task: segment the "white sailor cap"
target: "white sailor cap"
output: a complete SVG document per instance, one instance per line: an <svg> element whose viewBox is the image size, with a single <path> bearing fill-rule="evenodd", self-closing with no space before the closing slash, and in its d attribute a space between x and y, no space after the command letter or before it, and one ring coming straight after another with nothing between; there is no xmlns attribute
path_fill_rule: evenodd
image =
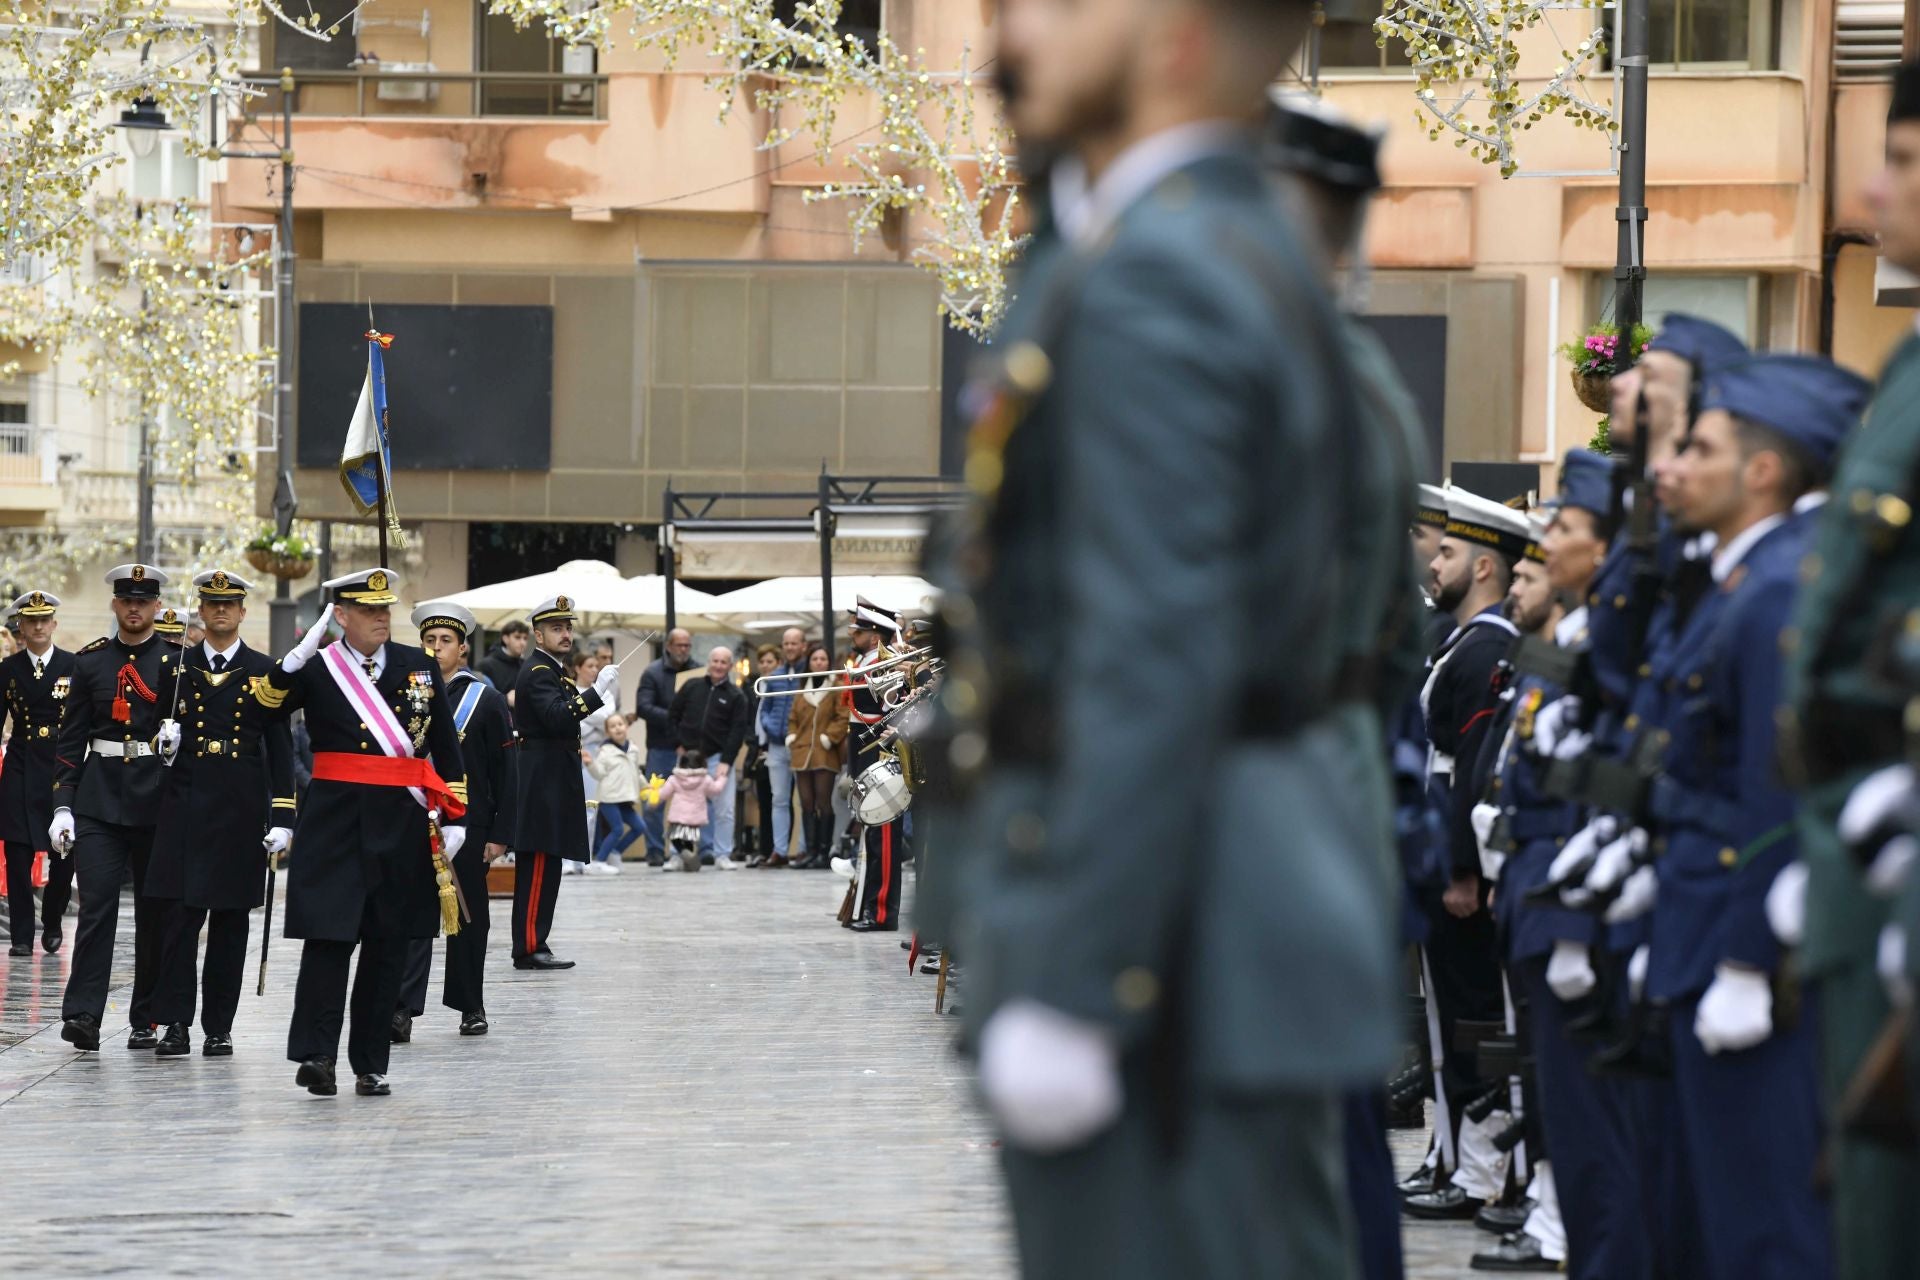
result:
<svg viewBox="0 0 1920 1280"><path fill-rule="evenodd" d="M857 596L855 605L849 610L849 621L855 629L873 631L888 635L897 635L900 628L899 615L873 603L863 596Z"/></svg>
<svg viewBox="0 0 1920 1280"><path fill-rule="evenodd" d="M1524 550L1524 558L1544 564L1543 540L1549 525L1548 520L1538 514L1529 514L1527 518L1528 532L1528 540Z"/></svg>
<svg viewBox="0 0 1920 1280"><path fill-rule="evenodd" d="M130 599L157 599L160 594L160 589L168 580L168 576L156 567L138 563L115 566L107 572L104 579L113 589L115 598Z"/></svg>
<svg viewBox="0 0 1920 1280"><path fill-rule="evenodd" d="M1448 522L1447 489L1430 484L1420 483L1418 489L1415 523L1443 530Z"/></svg>
<svg viewBox="0 0 1920 1280"><path fill-rule="evenodd" d="M213 570L197 574L192 581L202 599L223 600L242 600L252 588L252 584L238 575L224 570Z"/></svg>
<svg viewBox="0 0 1920 1280"><path fill-rule="evenodd" d="M1447 537L1460 539L1501 553L1511 562L1523 558L1530 534L1527 517L1519 510L1470 493L1458 487L1447 490L1448 519L1444 532Z"/></svg>
<svg viewBox="0 0 1920 1280"><path fill-rule="evenodd" d="M444 628L454 631L462 641L468 641L477 629L477 622L473 614L464 607L449 601L423 603L412 612L411 621L422 636L431 628Z"/></svg>
<svg viewBox="0 0 1920 1280"><path fill-rule="evenodd" d="M545 600L531 611L530 623L535 626L551 622L576 620L575 601L570 595L560 594Z"/></svg>
<svg viewBox="0 0 1920 1280"><path fill-rule="evenodd" d="M20 595L14 600L10 611L21 618L44 617L53 616L61 604L60 598L51 593L37 590Z"/></svg>

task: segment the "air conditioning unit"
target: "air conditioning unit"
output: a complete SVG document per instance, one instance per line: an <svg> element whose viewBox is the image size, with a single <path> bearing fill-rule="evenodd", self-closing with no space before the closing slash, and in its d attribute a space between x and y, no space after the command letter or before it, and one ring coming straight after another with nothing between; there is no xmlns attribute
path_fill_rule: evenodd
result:
<svg viewBox="0 0 1920 1280"><path fill-rule="evenodd" d="M438 98L438 82L384 78L406 73L430 73L438 70L432 62L382 62L378 65L383 77L376 84L376 98L381 101L398 102L429 102Z"/></svg>

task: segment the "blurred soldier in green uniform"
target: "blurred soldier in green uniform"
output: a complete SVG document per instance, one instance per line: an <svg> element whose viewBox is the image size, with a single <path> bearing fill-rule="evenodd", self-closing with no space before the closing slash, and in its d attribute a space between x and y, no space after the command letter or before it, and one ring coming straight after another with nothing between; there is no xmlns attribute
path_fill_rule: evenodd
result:
<svg viewBox="0 0 1920 1280"><path fill-rule="evenodd" d="M1875 399L1842 453L1829 504L1821 514L1792 630L1782 639L1790 648L1790 763L1804 784L1801 847L1807 870L1802 973L1818 982L1823 1082L1829 1112L1836 1251L1842 1280L1876 1280L1920 1274L1920 1152L1866 1137L1840 1123L1840 1103L1887 1020L1890 1004L1875 963L1897 885L1870 885L1864 849L1849 850L1838 837L1839 816L1863 781L1906 758L1901 714L1908 700L1887 659L1920 603L1920 532L1912 518L1920 482L1920 337L1910 336L1888 362ZM1920 64L1908 64L1897 76L1887 131L1886 168L1872 189L1883 255L1894 265L1920 272ZM1871 830L1872 795L1862 794L1852 816L1858 831Z"/></svg>
<svg viewBox="0 0 1920 1280"><path fill-rule="evenodd" d="M970 1015L984 1096L1000 1128L1020 1251L1028 1276L1305 1276L1336 1280L1356 1274L1340 1148L1341 1095L1385 1076L1399 1051L1399 1004L1373 644L1349 645L1352 503L1371 488L1350 436L1363 420L1337 318L1261 164L1256 142L1266 93L1305 34L1309 7L1293 0L1005 0L997 65L1012 122L1050 190L1015 306L996 345L1000 383L970 435L967 477L981 498L974 537L956 556L968 592L947 610L956 645L941 698L964 723L949 753L967 774L956 944L970 964ZM1192 660L1171 664L1153 638L1178 627ZM1406 554L1394 538L1371 554Z"/></svg>

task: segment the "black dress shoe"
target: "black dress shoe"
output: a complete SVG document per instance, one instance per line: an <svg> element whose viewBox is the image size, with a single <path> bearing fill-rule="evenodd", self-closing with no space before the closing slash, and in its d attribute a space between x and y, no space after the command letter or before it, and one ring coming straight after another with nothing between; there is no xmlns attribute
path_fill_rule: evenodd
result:
<svg viewBox="0 0 1920 1280"><path fill-rule="evenodd" d="M31 956L32 952L31 945L27 943L14 943L9 946L8 953L9 957L24 957Z"/></svg>
<svg viewBox="0 0 1920 1280"><path fill-rule="evenodd" d="M128 1050L149 1050L157 1048L160 1042L159 1034L152 1026L132 1028L127 1043Z"/></svg>
<svg viewBox="0 0 1920 1280"><path fill-rule="evenodd" d="M898 931L898 922L893 922L882 924L871 918L863 918L854 922L850 927L856 932L889 932Z"/></svg>
<svg viewBox="0 0 1920 1280"><path fill-rule="evenodd" d="M1482 1200L1468 1195L1458 1187L1447 1186L1428 1193L1406 1197L1403 1201L1403 1210L1410 1217L1428 1220L1465 1220L1473 1218L1483 1204Z"/></svg>
<svg viewBox="0 0 1920 1280"><path fill-rule="evenodd" d="M902 950L911 950L913 944L912 939L901 939L898 944Z"/></svg>
<svg viewBox="0 0 1920 1280"><path fill-rule="evenodd" d="M93 1052L99 1049L100 1041L98 1021L92 1015L83 1013L65 1019L61 1034L62 1039L72 1044L79 1050Z"/></svg>
<svg viewBox="0 0 1920 1280"><path fill-rule="evenodd" d="M1482 1271L1563 1273L1566 1269L1565 1263L1552 1261L1542 1256L1538 1240L1517 1231L1504 1236L1494 1248L1473 1255L1470 1265L1472 1269Z"/></svg>
<svg viewBox="0 0 1920 1280"><path fill-rule="evenodd" d="M1473 1224L1478 1229L1500 1237L1504 1237L1522 1228L1533 1207L1533 1202L1524 1200L1516 1204L1487 1204L1474 1215Z"/></svg>
<svg viewBox="0 0 1920 1280"><path fill-rule="evenodd" d="M537 952L514 960L514 968L522 970L563 970L575 967L575 962L568 960L560 960L548 952Z"/></svg>
<svg viewBox="0 0 1920 1280"><path fill-rule="evenodd" d="M396 1044L406 1044L411 1042L412 1015L405 1010L395 1010L392 1019L390 1033L390 1042Z"/></svg>
<svg viewBox="0 0 1920 1280"><path fill-rule="evenodd" d="M646 865L653 868L659 868L665 866L665 858L664 853L649 852L646 858Z"/></svg>
<svg viewBox="0 0 1920 1280"><path fill-rule="evenodd" d="M317 1057L301 1062L296 1075L296 1083L306 1088L311 1093L318 1096L334 1096L338 1093L335 1075L334 1059L330 1057Z"/></svg>
<svg viewBox="0 0 1920 1280"><path fill-rule="evenodd" d="M55 954L60 950L63 943L63 933L58 929L48 929L43 934L42 943L45 954Z"/></svg>
<svg viewBox="0 0 1920 1280"><path fill-rule="evenodd" d="M459 1034L465 1036L480 1036L488 1033L489 1025L484 1009L464 1013L459 1026Z"/></svg>
<svg viewBox="0 0 1920 1280"><path fill-rule="evenodd" d="M1396 1192L1403 1200L1408 1197L1433 1192L1437 1187L1434 1169L1422 1166L1396 1185Z"/></svg>
<svg viewBox="0 0 1920 1280"><path fill-rule="evenodd" d="M161 1040L154 1050L156 1056L164 1057L181 1056L189 1054L191 1050L190 1034L187 1026L183 1024L170 1024Z"/></svg>
<svg viewBox="0 0 1920 1280"><path fill-rule="evenodd" d="M208 1035L203 1044L202 1054L206 1057L225 1057L233 1055L233 1045L230 1037L225 1035Z"/></svg>
<svg viewBox="0 0 1920 1280"><path fill-rule="evenodd" d="M356 1076L355 1091L358 1096L388 1096L392 1092L385 1076L377 1073L369 1073Z"/></svg>

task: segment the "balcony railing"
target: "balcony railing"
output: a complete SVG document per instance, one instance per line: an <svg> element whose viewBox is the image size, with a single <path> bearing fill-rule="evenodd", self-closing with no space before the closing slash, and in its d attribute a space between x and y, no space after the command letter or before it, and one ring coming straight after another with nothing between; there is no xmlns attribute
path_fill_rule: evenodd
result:
<svg viewBox="0 0 1920 1280"><path fill-rule="evenodd" d="M0 423L0 484L55 484L58 476L57 434L51 429L25 423Z"/></svg>
<svg viewBox="0 0 1920 1280"><path fill-rule="evenodd" d="M503 117L605 120L608 77L600 74L484 71L442 71L426 65L390 64L345 70L304 70L295 72L294 107L295 114L409 119ZM256 100L252 110L263 117L280 110L277 86ZM249 73L249 80L265 73Z"/></svg>
<svg viewBox="0 0 1920 1280"><path fill-rule="evenodd" d="M76 470L69 472L63 490L63 517L70 522L133 525L137 514L139 490L136 472ZM154 485L154 513L157 526L218 527L226 517L212 502L200 500L176 481L162 480Z"/></svg>

